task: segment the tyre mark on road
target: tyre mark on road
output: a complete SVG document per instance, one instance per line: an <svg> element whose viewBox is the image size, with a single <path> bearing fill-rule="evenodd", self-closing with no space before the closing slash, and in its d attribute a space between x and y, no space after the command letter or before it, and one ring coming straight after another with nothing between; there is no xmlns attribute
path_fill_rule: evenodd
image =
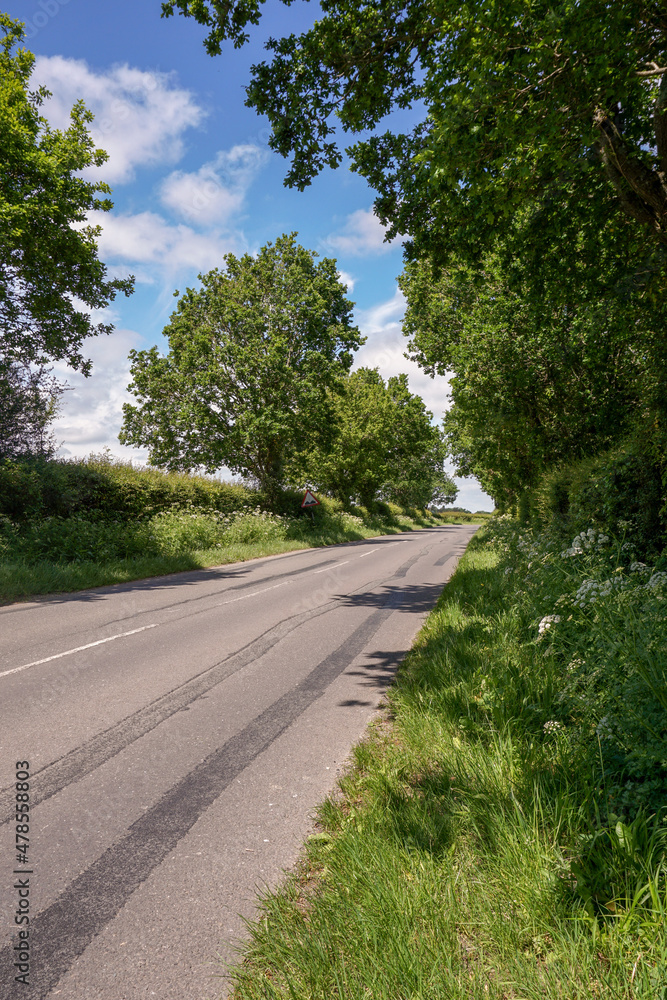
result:
<svg viewBox="0 0 667 1000"><path fill-rule="evenodd" d="M103 731L67 754L33 774L31 784L32 805L37 805L61 791L68 785L85 777L133 743L239 670L258 659L304 622L327 613L347 597L404 577L412 566L429 546L421 548L398 568L387 580L377 581L368 586L338 597L320 606L290 617L270 628L248 644L124 719ZM14 786L0 790L0 826L13 820L15 811ZM393 591L384 602L385 607L395 608L397 596Z"/></svg>
<svg viewBox="0 0 667 1000"><path fill-rule="evenodd" d="M31 801L33 805L39 804L65 788L69 784L86 776L177 712L181 710L239 670L258 659L306 619L314 616L311 610L281 621L248 644L146 706L100 733L59 759L33 774L31 780ZM13 820L15 808L14 790L12 786L0 792L0 825ZM318 608L314 614L322 614L339 604L337 600Z"/></svg>
<svg viewBox="0 0 667 1000"><path fill-rule="evenodd" d="M31 938L35 943L30 986L31 1000L43 1000L95 937L115 916L134 892L151 874L190 830L205 811L237 777L321 696L336 678L364 648L394 609L387 607L375 611L331 654L327 657L300 682L178 782L151 808L130 826L126 835L72 882L51 906L31 920ZM14 1000L25 995L23 984L6 980L0 984L0 1000ZM11 944L0 949L0 967L11 969L14 955Z"/></svg>

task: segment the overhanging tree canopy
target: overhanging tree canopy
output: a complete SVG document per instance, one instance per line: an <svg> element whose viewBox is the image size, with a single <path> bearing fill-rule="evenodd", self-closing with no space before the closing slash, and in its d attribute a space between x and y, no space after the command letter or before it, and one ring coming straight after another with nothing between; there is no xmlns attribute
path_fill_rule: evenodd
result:
<svg viewBox="0 0 667 1000"><path fill-rule="evenodd" d="M303 189L324 166L338 166L342 158L335 134L339 127L353 134L377 129L388 111L424 102L428 114L410 133L371 134L347 149L353 168L363 174L378 193L376 212L395 231L412 237L409 253L443 259L453 250L470 255L493 240L521 207L551 196L573 204L583 202L596 217L609 202L621 208L633 225L667 243L667 10L659 0L581 0L577 2L460 0L321 0L322 17L305 33L268 41L273 60L254 66L246 102L268 116L273 130L270 146L293 160L286 182ZM217 55L226 39L240 47L248 38L247 28L260 22L262 0L167 0L162 6L164 17L179 12L209 27L206 50Z"/></svg>
<svg viewBox="0 0 667 1000"><path fill-rule="evenodd" d="M541 300L534 296L526 269L515 261L510 274L503 254L488 254L480 270L454 260L435 277L429 262L412 262L398 281L408 303L403 329L411 338L411 356L430 373L449 374L453 406L444 418L448 443L461 475L474 474L498 504L509 505L547 469L611 447L641 416L665 407L664 379L658 376L665 370L664 311L658 304L640 309L639 294L605 294L605 277L610 270L602 259L597 270L597 294L591 294L592 277L578 296L574 284L557 288L551 283ZM568 259L576 263L575 250Z"/></svg>

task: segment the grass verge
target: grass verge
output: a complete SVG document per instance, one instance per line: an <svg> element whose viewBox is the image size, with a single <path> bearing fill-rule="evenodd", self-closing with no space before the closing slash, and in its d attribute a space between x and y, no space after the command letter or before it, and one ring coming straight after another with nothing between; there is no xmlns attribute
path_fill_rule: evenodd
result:
<svg viewBox="0 0 667 1000"><path fill-rule="evenodd" d="M396 514L386 517L372 516L363 511L355 515L337 509L318 510L314 523L308 518L283 518L258 511L234 516L208 512L177 511L163 512L146 521L131 525L119 522L93 521L75 517L46 519L31 526L32 537L24 530L22 534L5 532L6 546L0 566L0 602L5 603L44 594L67 592L225 564L312 547L330 545L446 523L461 523L448 517ZM40 549L46 550L47 558L40 558Z"/></svg>
<svg viewBox="0 0 667 1000"><path fill-rule="evenodd" d="M342 795L329 798L320 809L318 832L309 839L297 870L278 892L265 895L238 965L232 970L235 1000L407 1000L613 998L664 1000L667 996L667 900L664 823L638 806L619 816L610 812L605 783L621 780L624 764L613 775L613 754L603 752L598 715L603 710L613 726L613 708L599 706L591 691L563 698L563 649L578 677L584 661L594 656L591 634L610 635L609 598L569 614L562 576L570 573L570 591L578 593L593 564L584 544L572 546L573 558L560 560L519 538L514 546L479 531L402 667L390 700L390 714L354 752L354 766L341 784ZM628 593L635 601L654 600L659 587L628 578ZM543 616L557 592L561 615ZM562 651L556 640L562 617L565 628ZM534 575L537 556L544 576ZM583 559L578 578L571 567Z"/></svg>

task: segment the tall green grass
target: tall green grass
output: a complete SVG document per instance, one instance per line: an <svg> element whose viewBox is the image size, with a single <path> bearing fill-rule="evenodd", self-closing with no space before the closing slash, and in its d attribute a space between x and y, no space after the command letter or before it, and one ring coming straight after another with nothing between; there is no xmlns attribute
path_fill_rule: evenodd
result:
<svg viewBox="0 0 667 1000"><path fill-rule="evenodd" d="M518 532L512 523L500 521L494 532L479 531L403 666L390 698L391 713L354 752L354 765L341 788L320 810L318 832L309 840L299 868L280 891L263 896L259 920L249 926L250 939L232 973L235 1000L362 998L405 1000L500 998L667 998L667 911L665 802L657 790L667 771L664 749L667 721L659 679L664 669L664 590L654 571L636 566L629 548L593 532L562 549L551 539ZM637 734L654 732L647 753L638 752Z"/></svg>
<svg viewBox="0 0 667 1000"><path fill-rule="evenodd" d="M0 601L10 601L40 594L75 590L235 562L304 548L335 544L442 523L439 518L417 512L406 515L397 508L371 513L359 508L356 512L346 511L337 502L325 498L312 517L274 514L248 504L235 512L225 512L192 506L162 511L132 520L98 515L47 516L16 522L0 517Z"/></svg>

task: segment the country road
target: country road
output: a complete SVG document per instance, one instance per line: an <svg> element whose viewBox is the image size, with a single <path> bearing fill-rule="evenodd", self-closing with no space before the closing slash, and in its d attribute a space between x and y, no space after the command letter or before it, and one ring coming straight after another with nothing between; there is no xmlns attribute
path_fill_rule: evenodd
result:
<svg viewBox="0 0 667 1000"><path fill-rule="evenodd" d="M217 955L228 961L243 930L242 916L252 917L256 888L279 881L282 870L293 864L317 805L333 787L353 744L361 738L400 662L477 527L441 527L65 595L0 608L0 817L3 879L0 891L0 999L119 1000L212 1000L226 994ZM30 817L26 865L16 859L15 779L16 762L29 762ZM15 981L15 913L25 911L29 905L29 988Z"/></svg>

